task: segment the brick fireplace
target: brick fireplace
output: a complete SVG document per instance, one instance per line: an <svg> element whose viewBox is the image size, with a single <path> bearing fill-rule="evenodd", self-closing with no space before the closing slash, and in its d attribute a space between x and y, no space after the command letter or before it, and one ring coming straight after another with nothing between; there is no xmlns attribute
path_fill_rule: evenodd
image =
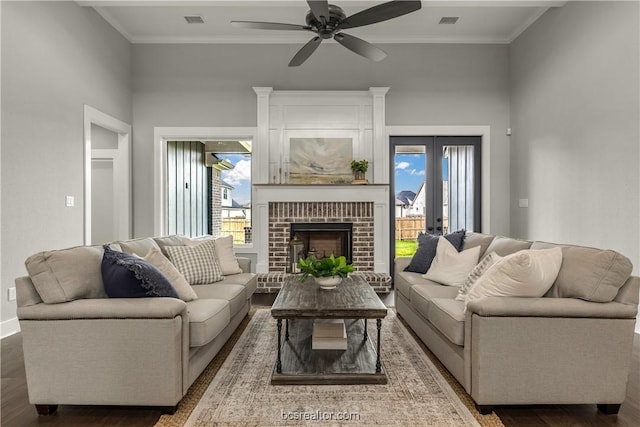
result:
<svg viewBox="0 0 640 427"><path fill-rule="evenodd" d="M352 257L355 273L365 278L377 292L388 292L390 288L389 265L389 185L286 185L254 184L253 206L254 224L253 245L257 252L256 273L258 273L258 292L264 293L277 292L288 275L287 270L289 257L288 244L291 238L291 225L310 224L328 225L333 224L351 224Z"/></svg>
<svg viewBox="0 0 640 427"><path fill-rule="evenodd" d="M343 229L345 224L349 224L351 229L351 258L355 271L370 272L374 270L374 207L373 202L269 202L269 273L286 273L288 263L288 243L291 238L291 224L324 224L330 226L325 232L331 233L332 225L341 224ZM325 255L331 246L321 246L317 244L316 250L319 256Z"/></svg>

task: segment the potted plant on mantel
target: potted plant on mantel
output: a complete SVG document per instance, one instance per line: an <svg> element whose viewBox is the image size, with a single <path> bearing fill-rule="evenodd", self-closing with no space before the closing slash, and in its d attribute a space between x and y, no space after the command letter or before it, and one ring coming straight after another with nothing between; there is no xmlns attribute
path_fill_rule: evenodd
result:
<svg viewBox="0 0 640 427"><path fill-rule="evenodd" d="M361 161L352 160L351 164L351 168L354 174L353 184L366 184L369 182L365 178L365 174L368 169L368 160L359 160Z"/></svg>
<svg viewBox="0 0 640 427"><path fill-rule="evenodd" d="M298 263L298 267L301 273L300 281L303 282L310 276L314 277L322 289L333 289L350 273L354 271L353 265L347 263L345 256L336 257L333 255L318 260L315 256L311 255L305 259L301 259Z"/></svg>

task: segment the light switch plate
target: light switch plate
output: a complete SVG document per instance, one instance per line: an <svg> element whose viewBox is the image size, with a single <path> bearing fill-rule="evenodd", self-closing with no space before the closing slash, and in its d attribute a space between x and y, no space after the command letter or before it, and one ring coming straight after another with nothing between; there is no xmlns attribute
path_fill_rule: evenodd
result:
<svg viewBox="0 0 640 427"><path fill-rule="evenodd" d="M529 200L527 199L519 199L519 207L522 208L528 208L529 206Z"/></svg>
<svg viewBox="0 0 640 427"><path fill-rule="evenodd" d="M75 197L73 196L66 196L65 203L66 207L73 207L75 204Z"/></svg>
<svg viewBox="0 0 640 427"><path fill-rule="evenodd" d="M8 289L8 299L9 301L13 301L16 300L16 288L14 287L12 287Z"/></svg>

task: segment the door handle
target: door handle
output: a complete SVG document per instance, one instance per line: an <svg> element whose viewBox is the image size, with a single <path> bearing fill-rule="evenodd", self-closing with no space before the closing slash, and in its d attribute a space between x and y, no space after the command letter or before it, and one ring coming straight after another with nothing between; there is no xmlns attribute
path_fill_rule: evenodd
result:
<svg viewBox="0 0 640 427"><path fill-rule="evenodd" d="M442 218L436 218L436 222L440 223L441 221L442 223Z"/></svg>
<svg viewBox="0 0 640 427"><path fill-rule="evenodd" d="M442 227L441 226L437 226L439 227L436 227L437 232L438 231L442 231Z"/></svg>
<svg viewBox="0 0 640 427"><path fill-rule="evenodd" d="M427 226L427 231L431 231L430 232L434 230L434 227L430 226L428 228Z"/></svg>

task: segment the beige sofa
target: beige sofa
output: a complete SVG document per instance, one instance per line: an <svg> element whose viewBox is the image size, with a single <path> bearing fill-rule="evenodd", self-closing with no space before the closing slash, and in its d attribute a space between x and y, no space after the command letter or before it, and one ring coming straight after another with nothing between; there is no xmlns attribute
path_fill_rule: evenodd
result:
<svg viewBox="0 0 640 427"><path fill-rule="evenodd" d="M32 281L32 277L16 278L18 308L17 312L22 334L29 400L41 414L54 413L58 404L160 406L172 410L228 339L248 312L257 283L256 275L251 272L250 259L237 258L242 273L225 276L223 280L212 284L192 286L199 298L188 302L174 298L109 298L99 292L102 281L100 273L101 246L89 246L36 254L46 271L37 273L49 275L61 284L42 289L42 280ZM143 256L152 248L162 249L166 246L184 245L178 236L114 242L111 247ZM51 291L63 291L64 303L45 303L42 297L50 298Z"/></svg>
<svg viewBox="0 0 640 427"><path fill-rule="evenodd" d="M421 274L403 271L411 257L396 258L394 278L397 312L464 387L482 413L489 413L494 405L527 404L597 404L602 412L616 414L626 395L626 386L629 373L639 295L640 278L632 276L616 285L609 274L616 269L616 263L629 263L627 259L616 252L562 245L563 261L558 279L543 298L487 297L470 302L465 314L463 301L455 300L459 288L439 284L423 278ZM560 245L525 241L470 232L465 240L463 250L481 245L480 254L486 255L493 251L502 256L524 249L544 249ZM567 297L571 292L580 294L581 298Z"/></svg>

